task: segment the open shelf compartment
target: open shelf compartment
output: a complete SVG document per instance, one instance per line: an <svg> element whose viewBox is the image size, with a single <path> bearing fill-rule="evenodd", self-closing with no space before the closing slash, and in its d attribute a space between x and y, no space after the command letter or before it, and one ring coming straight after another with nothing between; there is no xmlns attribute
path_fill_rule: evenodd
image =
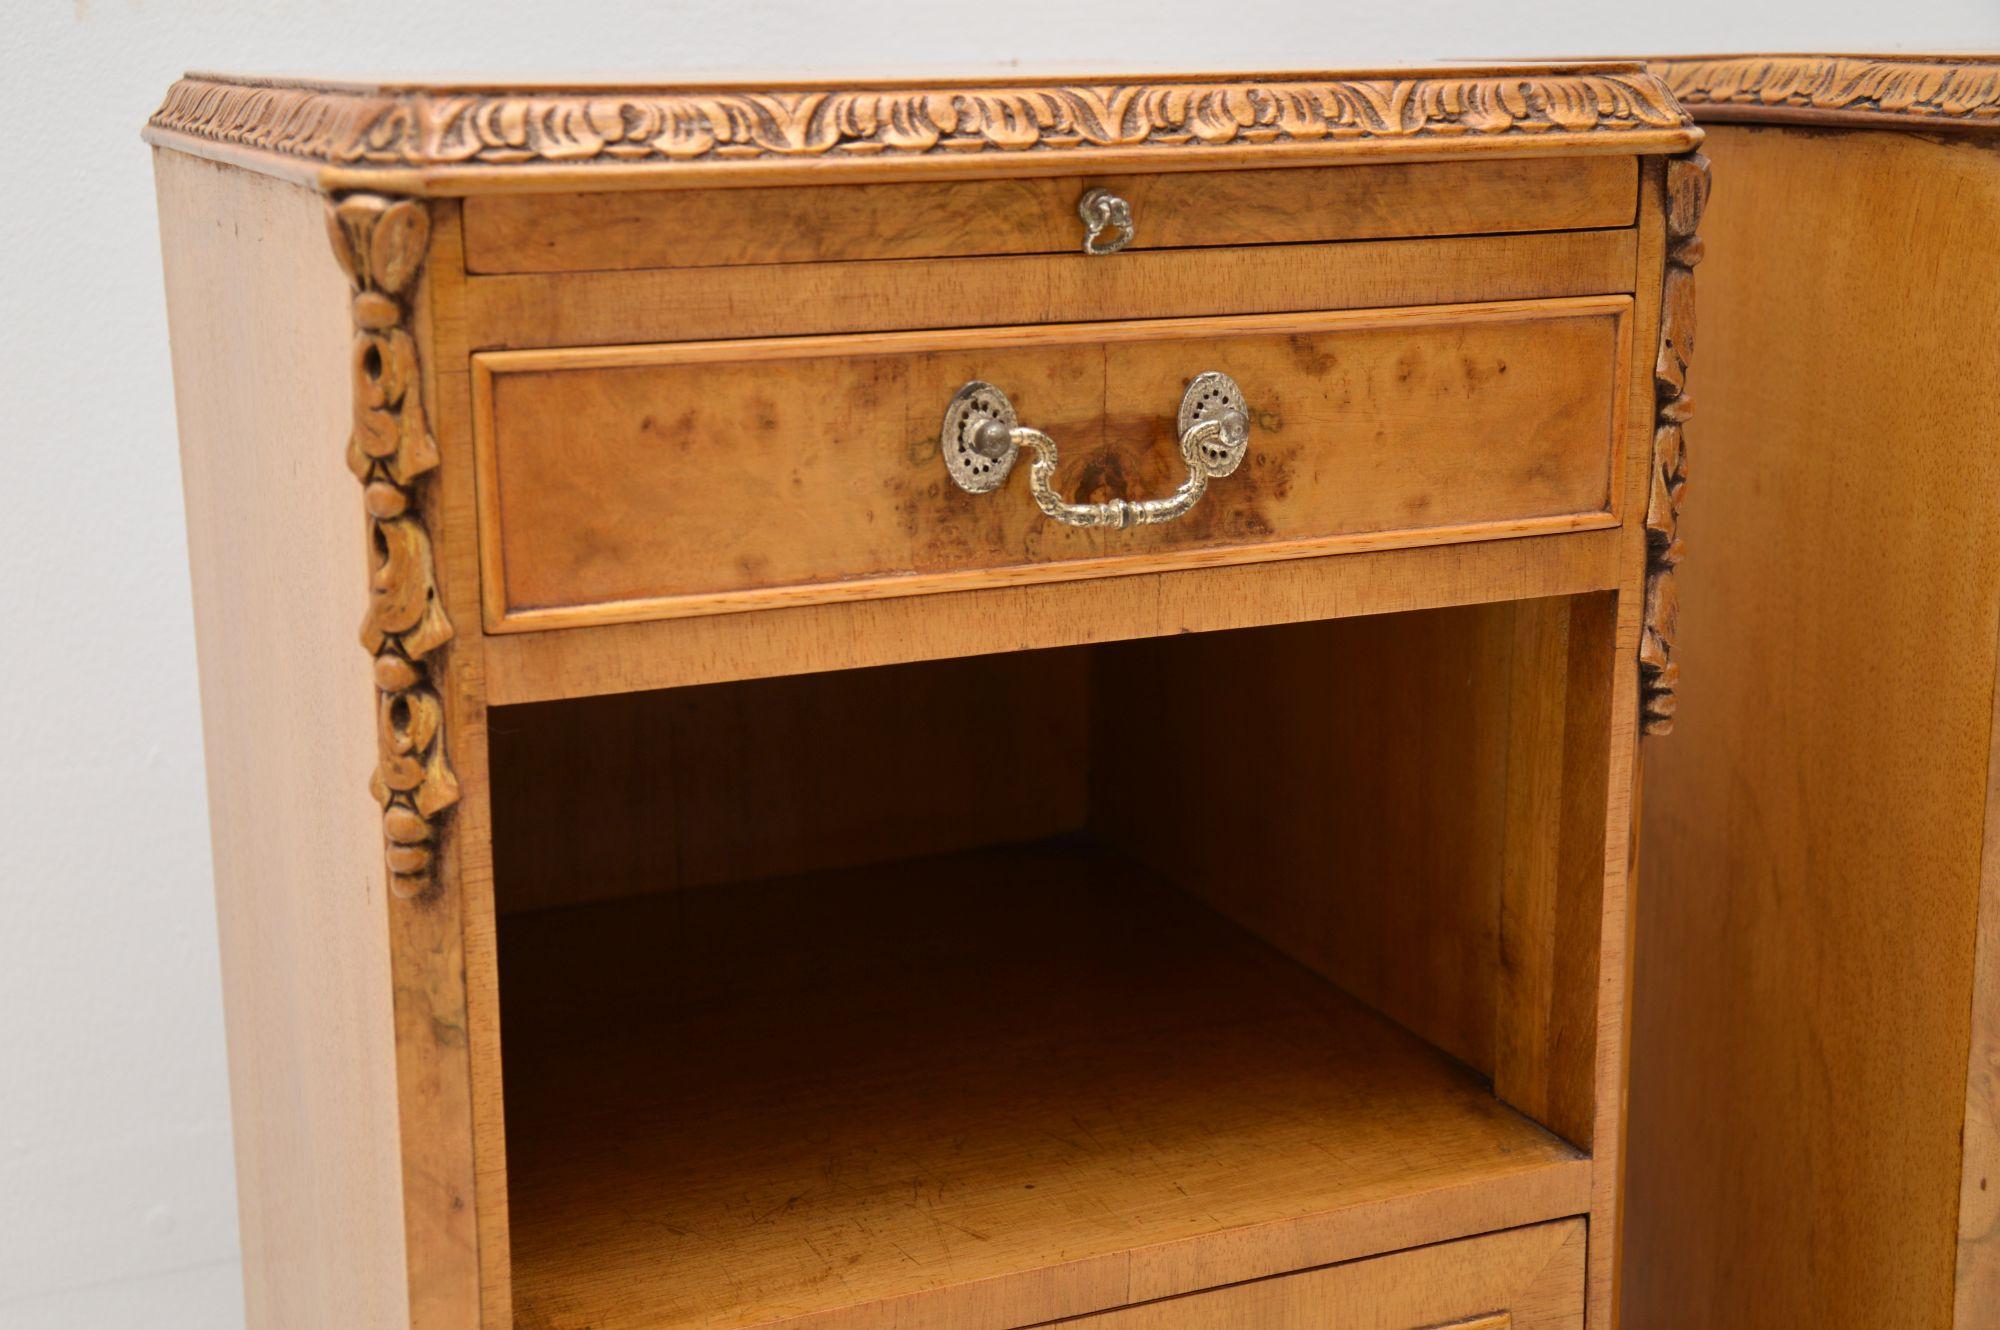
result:
<svg viewBox="0 0 2000 1330"><path fill-rule="evenodd" d="M698 1326L1017 1326L1588 1212L1590 1202L1591 1024L1596 887L1582 871L1593 799L1601 874L1604 784L1571 714L1609 690L1608 597L1488 606L499 709L492 722L508 1195L515 1324L540 1330L669 1330Z"/></svg>

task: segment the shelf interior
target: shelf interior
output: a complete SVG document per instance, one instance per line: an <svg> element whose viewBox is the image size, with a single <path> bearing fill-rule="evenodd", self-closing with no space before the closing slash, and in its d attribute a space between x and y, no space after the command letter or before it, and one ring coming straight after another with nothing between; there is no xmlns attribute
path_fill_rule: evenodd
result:
<svg viewBox="0 0 2000 1330"><path fill-rule="evenodd" d="M541 1330L656 1330L697 1326L905 1324L904 1316L967 1316L1003 1302L1014 1325L1585 1211L1590 1165L1579 1151L1497 1100L1485 1078L1340 991L1131 860L1081 840L1068 839L522 913L501 921L508 1161L516 1324Z"/></svg>
<svg viewBox="0 0 2000 1330"><path fill-rule="evenodd" d="M484 1268L511 1296L518 1330L670 1330L786 1324L788 1330L1003 1329L1589 1212L1600 1048L1599 958L1617 650L1615 599L1582 595L503 707L489 716L502 1091L481 1150L506 1185L508 1248Z"/></svg>

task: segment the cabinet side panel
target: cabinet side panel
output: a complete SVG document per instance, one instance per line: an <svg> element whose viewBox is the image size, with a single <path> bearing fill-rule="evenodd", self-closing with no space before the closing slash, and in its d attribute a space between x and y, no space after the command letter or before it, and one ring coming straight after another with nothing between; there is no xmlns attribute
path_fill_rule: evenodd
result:
<svg viewBox="0 0 2000 1330"><path fill-rule="evenodd" d="M1683 527L1680 720L1672 737L1648 745L1631 1094L1626 1323L1632 1329L1892 1325L1910 1330L1951 1326L1974 953L2000 587L2000 266L2000 157L1988 146L1891 133L1724 128L1710 130L1716 187L1704 232L1692 455L1696 490Z"/></svg>
<svg viewBox="0 0 2000 1330"><path fill-rule="evenodd" d="M1968 1066L1958 1238L1954 1330L2000 1330L2000 678L1996 678L1988 775L1982 875L1971 1003L1972 1025Z"/></svg>
<svg viewBox="0 0 2000 1330"><path fill-rule="evenodd" d="M255 1330L390 1328L408 1325L381 815L365 786L376 757L370 657L354 640L367 603L367 562L360 497L342 462L350 408L348 287L329 251L318 194L179 154L159 152L155 153L197 627L249 1322Z"/></svg>

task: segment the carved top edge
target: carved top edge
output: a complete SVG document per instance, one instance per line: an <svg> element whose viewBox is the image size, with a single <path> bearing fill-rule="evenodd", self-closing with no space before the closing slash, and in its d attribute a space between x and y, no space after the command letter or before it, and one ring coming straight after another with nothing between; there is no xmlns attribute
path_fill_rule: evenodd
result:
<svg viewBox="0 0 2000 1330"><path fill-rule="evenodd" d="M349 187L365 173L404 173L417 189L449 173L593 172L863 162L873 164L977 158L982 172L1004 159L1065 160L1120 155L1199 160L1231 149L1309 149L1329 157L1402 148L1419 157L1429 152L1575 150L1580 140L1626 151L1677 152L1697 141L1700 133L1658 77L1635 64L1566 67L1074 81L1010 80L807 87L599 88L345 85L191 75L176 83L149 122L148 138L180 148L209 145L341 173Z"/></svg>
<svg viewBox="0 0 2000 1330"><path fill-rule="evenodd" d="M1934 56L1796 55L1711 56L1655 60L1649 63L1699 121L1814 123L1833 125L1900 124L1910 128L2000 130L2000 55Z"/></svg>

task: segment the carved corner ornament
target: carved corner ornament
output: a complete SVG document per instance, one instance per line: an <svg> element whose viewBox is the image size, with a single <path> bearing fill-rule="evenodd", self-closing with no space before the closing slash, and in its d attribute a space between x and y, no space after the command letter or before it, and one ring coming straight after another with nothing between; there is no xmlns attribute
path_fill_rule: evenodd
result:
<svg viewBox="0 0 2000 1330"><path fill-rule="evenodd" d="M1653 736L1672 732L1679 670L1672 657L1678 610L1674 571L1683 556L1677 528L1680 501L1687 477L1684 426L1693 409L1686 381L1695 339L1695 292L1693 270L1704 252L1697 228L1708 198L1711 177L1708 159L1697 151L1667 161L1666 266L1661 307L1660 339L1654 374L1657 405L1651 480L1646 517L1647 564L1642 632L1639 652L1642 731Z"/></svg>
<svg viewBox="0 0 2000 1330"><path fill-rule="evenodd" d="M443 702L429 682L430 659L454 634L438 595L432 549L419 506L422 478L437 467L440 457L424 411L415 340L409 329L409 303L429 245L430 216L422 201L353 193L329 202L327 214L331 246L352 287L353 424L346 463L363 486L370 547L370 600L359 638L374 659L379 757L369 788L382 806L386 864L391 890L403 898L421 895L431 883L442 814L459 800L459 786L446 758Z"/></svg>

